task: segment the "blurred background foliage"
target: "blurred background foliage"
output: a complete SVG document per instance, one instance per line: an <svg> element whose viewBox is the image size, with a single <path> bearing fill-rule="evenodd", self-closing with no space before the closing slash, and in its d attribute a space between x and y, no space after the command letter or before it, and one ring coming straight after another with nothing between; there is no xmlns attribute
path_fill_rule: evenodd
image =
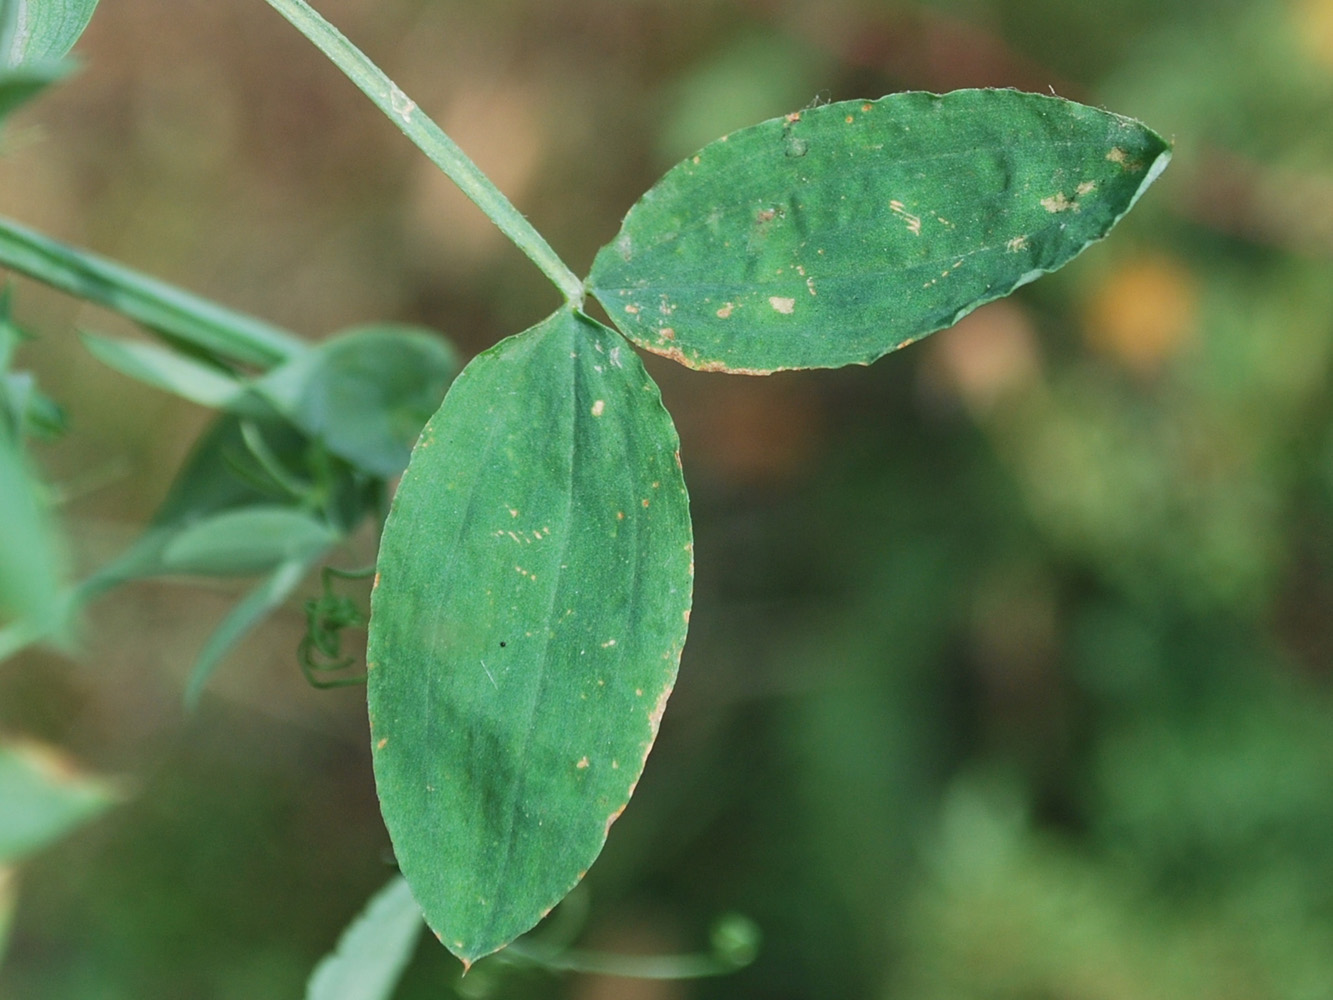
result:
<svg viewBox="0 0 1333 1000"><path fill-rule="evenodd" d="M756 964L726 980L662 983L548 975L484 963L465 981L434 941L423 944L399 997L891 997L897 1000L1261 1000L1328 996L1333 963L1333 0L826 0L324 0L322 8L447 129L580 271L635 198L672 162L723 132L821 100L992 84L1055 92L1141 118L1176 142L1175 164L1111 238L1069 268L870 368L753 378L698 375L649 358L680 431L697 526L697 603L676 695L635 799L587 880L586 946L651 954L703 948L714 916L735 909L759 921L766 943ZM0 732L68 747L87 767L128 781L129 800L27 864L0 984L6 998L288 998L391 869L372 787L362 693L309 689L295 664L303 617L295 600L224 666L192 716L179 707L189 661L239 590L148 582L121 589L90 609L78 656L33 650L0 664ZM10 119L0 140L0 213L311 336L376 319L442 328L468 356L545 316L558 299L533 268L311 48L260 1L119 0L102 6L79 47L83 71ZM18 360L67 411L70 435L36 452L58 495L71 560L84 572L125 546L156 505L208 414L101 368L75 341L77 327L128 334L126 321L18 280L13 318L40 338L18 346ZM345 551L348 566L374 556L368 535Z"/></svg>

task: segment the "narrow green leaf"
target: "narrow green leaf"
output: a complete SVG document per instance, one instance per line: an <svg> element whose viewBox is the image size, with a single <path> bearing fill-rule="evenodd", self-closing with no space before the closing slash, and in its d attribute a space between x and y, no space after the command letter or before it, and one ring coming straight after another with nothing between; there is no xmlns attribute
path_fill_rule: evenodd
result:
<svg viewBox="0 0 1333 1000"><path fill-rule="evenodd" d="M181 534L225 512L273 509L277 493L264 490L239 470L256 465L243 442L238 416L224 413L200 439L153 518L152 524L129 549L79 583L74 596L79 605L128 580L186 570L178 565L167 565L163 554ZM334 473L330 514L343 534L360 522L374 503L374 484L343 472ZM311 445L308 439L284 422L270 419L254 421L272 456L302 475ZM301 524L297 532L313 540L324 535ZM259 569L273 568L260 559Z"/></svg>
<svg viewBox="0 0 1333 1000"><path fill-rule="evenodd" d="M23 623L22 631L27 635L40 636L59 626L64 616L64 602L61 589L64 564L64 555L58 537L27 461L4 423L0 421L0 586L0 623L9 618Z"/></svg>
<svg viewBox="0 0 1333 1000"><path fill-rule="evenodd" d="M366 907L346 929L338 941L337 947L316 966L307 987L306 1000L389 1000L411 956L423 925L421 912L404 878L395 877L369 901Z"/></svg>
<svg viewBox="0 0 1333 1000"><path fill-rule="evenodd" d="M816 107L736 132L674 167L627 214L619 235L596 256L588 286L619 326L638 345L697 369L763 374L778 370L864 364L958 320L971 310L1061 266L1108 232L1169 162L1167 143L1139 122L1053 97L1002 90L965 90L948 94L908 93Z"/></svg>
<svg viewBox="0 0 1333 1000"><path fill-rule="evenodd" d="M264 368L292 358L307 349L300 339L261 320L239 313L89 252L60 243L8 219L0 218L0 267L9 268L64 291L119 312L139 322L152 331L190 345L208 354Z"/></svg>
<svg viewBox="0 0 1333 1000"><path fill-rule="evenodd" d="M327 525L298 509L273 505L256 505L213 515L181 530L163 549L160 559L163 572L217 575L255 573L271 570L274 566L294 560L305 560L333 545L340 536Z"/></svg>
<svg viewBox="0 0 1333 1000"><path fill-rule="evenodd" d="M231 649L260 622L287 599L319 558L323 551L282 563L272 574L243 598L228 614L209 638L192 668L184 695L184 702L187 708L194 709L209 679Z"/></svg>
<svg viewBox="0 0 1333 1000"><path fill-rule="evenodd" d="M465 964L491 953L530 928L576 885L602 848L610 825L626 805L656 733L684 644L692 583L691 529L674 428L637 356L612 332L581 315L563 311L475 358L458 378L414 450L383 533L370 623L368 692L376 779L383 812L399 863L431 927Z"/></svg>
<svg viewBox="0 0 1333 1000"><path fill-rule="evenodd" d="M10 929L16 902L15 874L13 870L0 865L0 965L2 965L7 948Z"/></svg>
<svg viewBox="0 0 1333 1000"><path fill-rule="evenodd" d="M71 50L93 16L98 0L9 0L8 6L13 19L9 24L10 30L0 41L0 66L17 66L61 59Z"/></svg>
<svg viewBox="0 0 1333 1000"><path fill-rule="evenodd" d="M266 375L254 388L307 433L322 440L329 450L372 474L387 478L399 475L406 466L412 446L429 417L437 409L460 364L455 352L439 334L422 328L391 324L381 324L346 331Z"/></svg>
<svg viewBox="0 0 1333 1000"><path fill-rule="evenodd" d="M274 485L264 489L262 471L247 446L241 429L244 421L236 415L224 414L202 436L177 476L153 519L153 524L159 526L189 524L207 515L230 509L272 503L283 495ZM310 440L283 420L257 418L250 421L272 455L295 475L305 475L311 444Z"/></svg>
<svg viewBox="0 0 1333 1000"><path fill-rule="evenodd" d="M74 68L74 63L67 61L57 61L26 65L11 69L0 69L0 119L4 118L18 107L34 97L47 87L69 74Z"/></svg>
<svg viewBox="0 0 1333 1000"><path fill-rule="evenodd" d="M80 337L88 351L101 362L127 376L207 407L224 408L235 403L245 392L245 385L217 368L195 360L181 353L152 344L124 341L82 331Z"/></svg>
<svg viewBox="0 0 1333 1000"><path fill-rule="evenodd" d="M82 774L60 755L48 748L27 744L0 743L0 857L0 867L16 862L53 841L114 803L120 797L108 783Z"/></svg>

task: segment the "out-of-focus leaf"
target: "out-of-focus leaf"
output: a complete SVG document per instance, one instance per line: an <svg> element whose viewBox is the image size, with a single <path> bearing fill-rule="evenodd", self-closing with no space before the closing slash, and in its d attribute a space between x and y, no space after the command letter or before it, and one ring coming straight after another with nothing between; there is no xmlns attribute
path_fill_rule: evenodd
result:
<svg viewBox="0 0 1333 1000"><path fill-rule="evenodd" d="M9 30L3 39L6 44L0 47L0 65L13 67L59 60L68 54L88 24L96 8L98 0L8 0L7 6L13 19L7 26Z"/></svg>
<svg viewBox="0 0 1333 1000"><path fill-rule="evenodd" d="M369 638L368 689L375 771L381 805L400 866L431 927L465 964L494 951L528 929L575 886L601 850L611 824L627 803L656 733L684 643L692 585L691 529L674 428L637 356L613 332L578 314L564 310L475 358L456 381L413 452L382 537Z"/></svg>
<svg viewBox="0 0 1333 1000"><path fill-rule="evenodd" d="M64 77L74 68L72 63L63 61L27 65L17 68L0 70L0 120L34 97L49 85Z"/></svg>
<svg viewBox="0 0 1333 1000"><path fill-rule="evenodd" d="M248 449L241 432L242 418L226 413L205 433L173 483L148 529L130 548L78 584L75 600L81 604L128 580L174 572L194 572L168 562L164 553L186 532L221 514L257 509L273 510L281 492L274 487L264 489L262 471ZM358 478L346 469L331 469L333 497L328 509L340 532L350 531L375 504L375 481ZM272 456L299 475L304 475L313 443L284 421L270 418L251 421ZM313 542L320 534L304 523L296 530ZM284 558L280 552L273 561L260 564L254 571L267 571Z"/></svg>
<svg viewBox="0 0 1333 1000"><path fill-rule="evenodd" d="M12 291L8 285L0 290L0 371L7 370L11 365L15 349L27 336L14 322L11 315L12 305Z"/></svg>
<svg viewBox="0 0 1333 1000"><path fill-rule="evenodd" d="M1001 90L965 90L948 94L908 93L813 108L739 131L706 147L668 172L629 212L616 239L598 252L589 287L634 343L694 368L752 373L864 363L955 322L976 307L1061 266L1111 229L1170 160L1166 142L1138 122L1054 97Z"/></svg>
<svg viewBox="0 0 1333 1000"><path fill-rule="evenodd" d="M15 882L15 876L12 869L0 866L0 965L2 965L7 948L9 933L16 901Z"/></svg>
<svg viewBox="0 0 1333 1000"><path fill-rule="evenodd" d="M283 496L275 484L264 482L265 477L243 436L241 418L230 414L221 417L198 443L153 518L154 526L185 525L213 513L247 506L269 504ZM345 532L360 522L375 501L375 482L344 468L329 467L324 470L332 479L327 488L333 497L327 508ZM313 443L284 420L256 418L250 421L271 456L298 477L312 476Z"/></svg>
<svg viewBox="0 0 1333 1000"><path fill-rule="evenodd" d="M281 564L268 578L250 592L235 606L209 638L193 666L185 691L184 700L187 707L192 708L196 705L208 680L226 655L241 639L290 595L316 561L320 553L314 553L302 558L294 558Z"/></svg>
<svg viewBox="0 0 1333 1000"><path fill-rule="evenodd" d="M389 1000L411 956L423 925L421 911L404 879L398 876L376 894L342 934L335 950L317 964L308 984L306 1000Z"/></svg>
<svg viewBox="0 0 1333 1000"><path fill-rule="evenodd" d="M248 507L220 513L184 528L164 548L161 554L161 565L164 572L218 575L258 573L292 560L303 560L326 549L338 540L339 535L326 524L299 510L272 505Z"/></svg>
<svg viewBox="0 0 1333 1000"><path fill-rule="evenodd" d="M263 489L257 481L260 472L242 436L240 416L227 414L220 417L200 439L171 486L153 519L154 526L183 525L224 510L272 502L281 495L275 488ZM272 454L294 471L305 465L309 441L295 429L280 420L254 420L254 424ZM244 470L251 470L255 475L247 475Z"/></svg>
<svg viewBox="0 0 1333 1000"><path fill-rule="evenodd" d="M96 6L97 0L0 0L0 119L75 68L75 62L64 58L86 26Z"/></svg>
<svg viewBox="0 0 1333 1000"><path fill-rule="evenodd" d="M297 337L254 317L240 313L92 253L60 243L6 218L0 218L0 266L22 273L68 293L122 313L174 343L186 346L204 355L266 369L303 353L308 347Z"/></svg>
<svg viewBox="0 0 1333 1000"><path fill-rule="evenodd" d="M233 405L245 392L245 385L216 368L194 360L179 352L148 343L135 343L83 332L80 337L88 351L101 362L129 377L207 407L224 408Z"/></svg>
<svg viewBox="0 0 1333 1000"><path fill-rule="evenodd" d="M36 437L47 439L58 437L67 430L67 418L63 408L39 389L30 373L20 372L0 377L0 406L7 406L11 420L19 438Z"/></svg>
<svg viewBox="0 0 1333 1000"><path fill-rule="evenodd" d="M97 814L116 801L119 795L105 781L81 774L67 761L50 749L29 744L0 743L0 845L0 866L11 864L36 851Z"/></svg>
<svg viewBox="0 0 1333 1000"><path fill-rule="evenodd" d="M29 634L40 635L57 626L63 615L61 584L64 557L55 531L27 462L6 427L0 422L0 585L0 618L24 623L23 628Z"/></svg>
<svg viewBox="0 0 1333 1000"><path fill-rule="evenodd" d="M31 373L11 370L18 345L28 337L13 321L11 314L11 294L9 288L0 289L0 423L6 423L13 440L20 443L28 436L54 437L64 432L66 416L57 404L38 389Z"/></svg>
<svg viewBox="0 0 1333 1000"><path fill-rule="evenodd" d="M437 409L460 364L454 351L437 333L420 328L387 324L350 330L269 373L255 387L298 426L323 441L329 450L372 474L387 478L398 475L406 467L412 446L427 420Z"/></svg>

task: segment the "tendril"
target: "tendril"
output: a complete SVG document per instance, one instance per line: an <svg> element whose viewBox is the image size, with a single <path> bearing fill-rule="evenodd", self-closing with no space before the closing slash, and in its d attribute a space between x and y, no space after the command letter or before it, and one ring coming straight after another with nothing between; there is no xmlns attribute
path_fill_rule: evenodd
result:
<svg viewBox="0 0 1333 1000"><path fill-rule="evenodd" d="M349 670L356 662L356 658L342 652L342 631L348 628L364 628L368 621L368 615L353 599L333 592L333 579L355 580L367 578L373 574L374 566L356 570L345 570L326 565L321 571L321 595L305 601L306 633L298 646L298 661L307 682L317 689L329 689L355 685L365 682L365 673L349 676L327 676Z"/></svg>

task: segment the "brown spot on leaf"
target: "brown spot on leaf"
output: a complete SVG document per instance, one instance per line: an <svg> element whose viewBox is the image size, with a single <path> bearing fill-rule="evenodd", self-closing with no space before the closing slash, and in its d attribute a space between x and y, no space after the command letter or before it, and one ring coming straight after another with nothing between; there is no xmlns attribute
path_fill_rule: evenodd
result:
<svg viewBox="0 0 1333 1000"><path fill-rule="evenodd" d="M661 720L663 716L672 691L672 687L666 687L661 692L656 703L650 712L648 717L652 733L655 738L660 726Z"/></svg>
<svg viewBox="0 0 1333 1000"><path fill-rule="evenodd" d="M722 372L731 374L754 375L768 375L785 369L781 368L765 369L752 369L728 366L725 362L704 360L688 357L678 348L635 341L647 350L660 356L674 361L692 370L710 372Z"/></svg>
<svg viewBox="0 0 1333 1000"><path fill-rule="evenodd" d="M617 809L607 818L604 829L604 839L609 836L609 832L612 826L624 811L625 807L623 804Z"/></svg>
<svg viewBox="0 0 1333 1000"><path fill-rule="evenodd" d="M1039 202L1048 212L1054 214L1069 211L1079 211L1080 207L1077 200L1072 200L1066 197L1063 192L1058 192L1054 195L1043 199Z"/></svg>
<svg viewBox="0 0 1333 1000"><path fill-rule="evenodd" d="M910 232L919 236L921 232L921 217L906 211L904 203L895 199L890 201L890 209L904 219Z"/></svg>

